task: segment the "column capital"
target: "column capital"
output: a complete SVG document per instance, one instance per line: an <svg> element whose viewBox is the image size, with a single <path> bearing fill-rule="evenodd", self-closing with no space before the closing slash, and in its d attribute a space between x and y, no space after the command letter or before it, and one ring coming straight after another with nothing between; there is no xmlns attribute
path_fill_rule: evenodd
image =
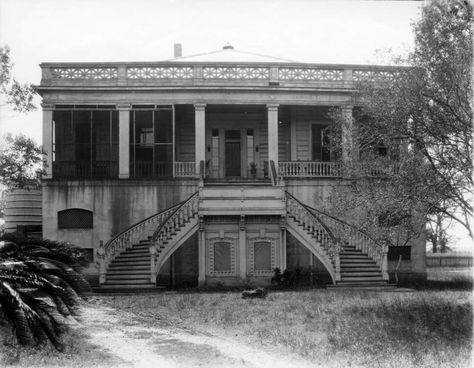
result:
<svg viewBox="0 0 474 368"><path fill-rule="evenodd" d="M43 103L45 102L41 103L42 110L45 111L50 111L54 110L54 104L52 103Z"/></svg>
<svg viewBox="0 0 474 368"><path fill-rule="evenodd" d="M267 109L270 110L276 110L278 109L280 105L278 104L266 104Z"/></svg>
<svg viewBox="0 0 474 368"><path fill-rule="evenodd" d="M198 111L204 111L207 105L208 104L202 103L195 103L194 106L195 110Z"/></svg>
<svg viewBox="0 0 474 368"><path fill-rule="evenodd" d="M115 106L117 106L117 110L121 111L126 110L131 110L131 104L129 103L119 103Z"/></svg>
<svg viewBox="0 0 474 368"><path fill-rule="evenodd" d="M352 111L354 108L354 106L352 105L344 105L340 106L340 109L344 111L350 111L348 110Z"/></svg>

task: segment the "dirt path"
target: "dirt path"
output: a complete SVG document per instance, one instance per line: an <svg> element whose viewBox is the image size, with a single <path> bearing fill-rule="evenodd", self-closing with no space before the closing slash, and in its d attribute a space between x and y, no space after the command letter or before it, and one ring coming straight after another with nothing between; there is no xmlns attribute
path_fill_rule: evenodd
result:
<svg viewBox="0 0 474 368"><path fill-rule="evenodd" d="M84 307L82 327L90 334L90 342L101 347L113 357L113 367L147 367L180 368L203 367L222 368L229 367L233 368L240 367L271 368L312 367L319 366L298 358L266 352L234 340L225 337L191 332L174 328L152 327L144 325L131 314L119 311L106 307ZM112 363L104 362L103 367L108 366L110 367Z"/></svg>

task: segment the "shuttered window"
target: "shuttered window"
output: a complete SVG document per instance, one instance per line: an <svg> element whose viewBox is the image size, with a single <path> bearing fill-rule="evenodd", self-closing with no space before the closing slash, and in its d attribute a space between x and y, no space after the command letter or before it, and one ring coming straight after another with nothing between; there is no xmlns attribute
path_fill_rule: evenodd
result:
<svg viewBox="0 0 474 368"><path fill-rule="evenodd" d="M58 212L58 229L93 229L93 212L87 210L81 209L66 209Z"/></svg>

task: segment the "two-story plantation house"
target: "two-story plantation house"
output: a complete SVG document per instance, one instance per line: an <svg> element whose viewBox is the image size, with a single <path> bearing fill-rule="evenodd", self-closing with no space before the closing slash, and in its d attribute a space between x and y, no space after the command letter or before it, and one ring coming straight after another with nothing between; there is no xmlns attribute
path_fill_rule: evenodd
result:
<svg viewBox="0 0 474 368"><path fill-rule="evenodd" d="M218 52L158 62L96 63L42 63L42 80L37 89L43 98L43 141L48 165L43 184L43 232L45 238L67 241L92 249L99 269L91 269L101 285L116 288L141 288L159 285L236 285L244 283L268 284L276 268L311 267L317 276L335 285L386 285L396 263L386 258L389 250L352 226L350 219L338 220L318 211L333 186L341 182L340 160L350 159L354 84L362 80L382 81L391 77L392 69L376 66L303 64L239 51L228 45ZM324 129L330 122L327 113L331 107L341 107L348 122L343 138L343 155L336 159L328 147ZM421 241L408 246L398 276L423 277L425 273L425 244Z"/></svg>

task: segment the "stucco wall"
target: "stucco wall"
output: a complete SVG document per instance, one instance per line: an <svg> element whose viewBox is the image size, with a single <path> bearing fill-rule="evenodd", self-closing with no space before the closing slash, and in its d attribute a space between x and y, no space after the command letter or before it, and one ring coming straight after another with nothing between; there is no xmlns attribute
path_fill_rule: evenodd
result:
<svg viewBox="0 0 474 368"><path fill-rule="evenodd" d="M126 180L92 181L43 181L43 234L44 238L61 241L67 241L86 248L97 248L100 240L106 242L113 236L126 229L133 224L169 207L187 198L197 190L197 180L140 181ZM88 210L93 212L93 229L58 229L57 212L68 208L79 208Z"/></svg>

